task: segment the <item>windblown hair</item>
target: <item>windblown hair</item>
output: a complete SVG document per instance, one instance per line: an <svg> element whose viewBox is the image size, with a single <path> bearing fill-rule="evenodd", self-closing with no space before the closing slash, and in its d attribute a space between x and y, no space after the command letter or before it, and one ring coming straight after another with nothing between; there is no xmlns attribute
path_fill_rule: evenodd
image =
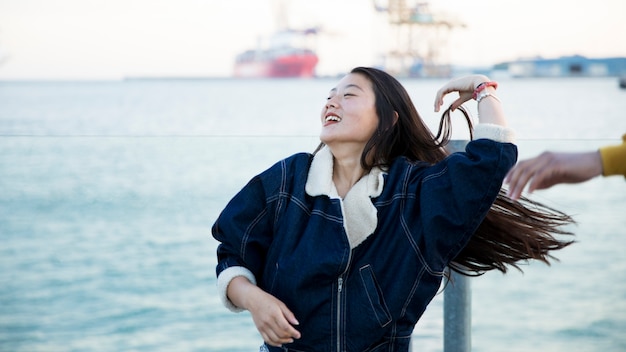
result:
<svg viewBox="0 0 626 352"><path fill-rule="evenodd" d="M534 259L550 264L550 259L556 259L550 253L570 245L574 241L558 239L557 235L573 235L563 227L575 222L567 214L535 201L523 197L518 201L514 201L507 197L505 191L501 189L497 198L467 245L449 266L451 270L468 276L480 275L487 271L495 269L505 273L510 265L520 270L519 263ZM446 149L451 137L450 108L444 111L438 133L435 137L425 124L416 109L408 93L401 83L386 72L374 68L356 67L350 73L364 75L372 82L375 98L376 110L379 120L377 130L366 145L361 157L361 166L368 171L375 167L387 167L396 158L402 156L414 161L422 161L433 164L441 161L450 154ZM458 110L463 113L472 132L471 119L461 106Z"/></svg>

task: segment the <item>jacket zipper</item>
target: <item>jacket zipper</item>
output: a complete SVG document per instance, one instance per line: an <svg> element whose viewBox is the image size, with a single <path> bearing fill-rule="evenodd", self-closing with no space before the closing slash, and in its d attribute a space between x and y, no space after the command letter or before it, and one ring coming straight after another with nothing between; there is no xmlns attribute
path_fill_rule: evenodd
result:
<svg viewBox="0 0 626 352"><path fill-rule="evenodd" d="M342 299L341 299L343 284L343 278L340 276L338 279L338 289L337 310L337 352L341 351L341 303Z"/></svg>
<svg viewBox="0 0 626 352"><path fill-rule="evenodd" d="M338 286L337 291L337 322L337 345L336 351L341 352L342 340L341 331L342 323L341 325L342 309L342 294L344 281L344 277L348 272L351 265L352 252L352 248L349 249L347 264L345 269L339 276L337 282ZM343 200L340 200L341 212L345 220L345 213L344 209ZM347 236L347 229L344 227L345 236Z"/></svg>
<svg viewBox="0 0 626 352"><path fill-rule="evenodd" d="M352 250L350 249L348 260L346 268L343 273L341 273L337 281L338 285L337 294L338 292L337 303L337 352L342 352L341 346L342 338L341 334L342 328L341 320L342 314L342 294L344 281L344 277L348 271L350 267L351 263Z"/></svg>

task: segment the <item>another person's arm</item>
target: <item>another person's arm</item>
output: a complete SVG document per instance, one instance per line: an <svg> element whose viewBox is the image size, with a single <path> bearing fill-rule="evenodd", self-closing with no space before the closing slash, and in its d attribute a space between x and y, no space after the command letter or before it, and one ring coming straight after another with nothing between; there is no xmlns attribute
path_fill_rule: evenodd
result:
<svg viewBox="0 0 626 352"><path fill-rule="evenodd" d="M560 183L577 183L586 181L602 174L602 163L599 151L583 152L578 153L552 152L547 151L534 158L521 161L510 170L505 180L509 185L508 196L513 199L518 199L528 183L528 192L532 192L539 189L545 189Z"/></svg>
<svg viewBox="0 0 626 352"><path fill-rule="evenodd" d="M622 175L626 176L626 135L623 135L623 144L612 146L607 146L595 151L577 152L545 152L536 157L519 162L508 174L505 180L509 185L509 198L518 199L528 183L528 193L540 189L545 189L560 183L581 183L598 176Z"/></svg>
<svg viewBox="0 0 626 352"><path fill-rule="evenodd" d="M626 176L626 133L622 137L623 143L618 145L607 146L600 148L600 155L602 159L603 169L603 176L620 175Z"/></svg>

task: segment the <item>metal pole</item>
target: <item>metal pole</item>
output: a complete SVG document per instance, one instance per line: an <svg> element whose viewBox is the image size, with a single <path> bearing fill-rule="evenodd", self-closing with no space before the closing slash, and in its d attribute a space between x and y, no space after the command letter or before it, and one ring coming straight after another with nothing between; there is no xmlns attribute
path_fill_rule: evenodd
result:
<svg viewBox="0 0 626 352"><path fill-rule="evenodd" d="M446 281L446 287L444 291L444 352L467 352L471 351L471 295L470 278L455 272L451 272L451 279Z"/></svg>
<svg viewBox="0 0 626 352"><path fill-rule="evenodd" d="M450 270L450 280L446 280L446 286L444 292L444 352L471 352L471 295L470 278ZM464 150L468 141L462 140L451 140L446 149L451 153Z"/></svg>

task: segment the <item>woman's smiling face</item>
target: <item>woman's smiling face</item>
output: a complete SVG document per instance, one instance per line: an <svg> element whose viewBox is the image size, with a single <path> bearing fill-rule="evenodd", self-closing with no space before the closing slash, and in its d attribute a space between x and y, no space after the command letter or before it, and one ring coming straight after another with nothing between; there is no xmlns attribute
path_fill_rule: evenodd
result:
<svg viewBox="0 0 626 352"><path fill-rule="evenodd" d="M322 130L320 136L321 141L327 145L342 143L356 143L365 146L377 129L379 119L376 113L375 96L371 81L363 75L351 73L342 78L334 89L330 91L329 96L321 114Z"/></svg>

